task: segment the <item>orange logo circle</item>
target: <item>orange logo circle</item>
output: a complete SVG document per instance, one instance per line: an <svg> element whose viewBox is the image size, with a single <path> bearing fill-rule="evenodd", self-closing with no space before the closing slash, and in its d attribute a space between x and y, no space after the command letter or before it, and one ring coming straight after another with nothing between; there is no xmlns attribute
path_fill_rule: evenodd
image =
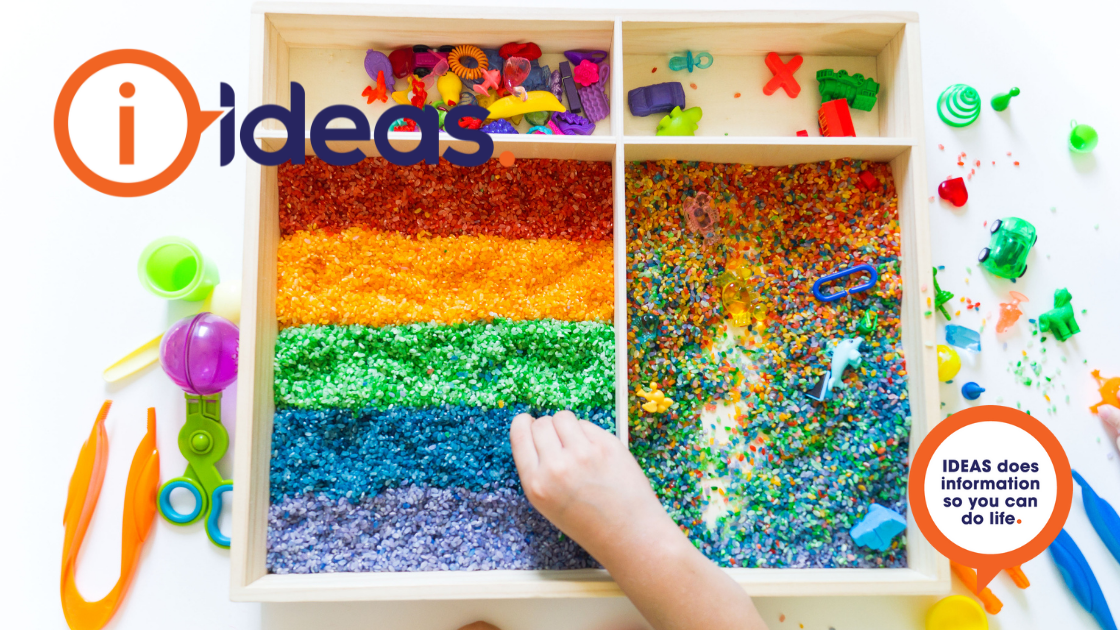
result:
<svg viewBox="0 0 1120 630"><path fill-rule="evenodd" d="M167 186L183 173L196 153L202 132L221 115L222 111L202 111L196 94L186 77L172 63L157 55L141 50L121 49L100 54L81 65L66 81L56 103L54 122L56 144L66 165L83 183L100 192L119 197L137 197L153 193ZM69 115L74 98L81 86L95 73L105 68L122 64L134 64L151 68L169 80L179 93L187 113L187 133L180 151L172 163L160 173L146 180L135 182L118 182L103 177L92 171L78 156L71 141L69 126Z"/></svg>

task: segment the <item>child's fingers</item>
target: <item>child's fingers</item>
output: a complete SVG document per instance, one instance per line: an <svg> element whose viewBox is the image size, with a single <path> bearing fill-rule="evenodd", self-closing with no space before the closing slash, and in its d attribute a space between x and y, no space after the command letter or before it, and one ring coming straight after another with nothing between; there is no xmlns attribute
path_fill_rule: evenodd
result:
<svg viewBox="0 0 1120 630"><path fill-rule="evenodd" d="M531 429L534 443L536 450L538 461L558 457L562 449L561 441L556 431L552 418L548 416L544 416L532 422Z"/></svg>
<svg viewBox="0 0 1120 630"><path fill-rule="evenodd" d="M1108 425L1115 429L1120 430L1120 410L1110 405L1101 405L1098 409L1098 415Z"/></svg>
<svg viewBox="0 0 1120 630"><path fill-rule="evenodd" d="M539 463L538 457L531 428L534 420L530 415L522 413L515 417L511 423L510 430L510 440L513 457L523 483L525 475L535 470Z"/></svg>
<svg viewBox="0 0 1120 630"><path fill-rule="evenodd" d="M562 411L553 416L553 424L563 447L568 448L580 447L589 444L588 440L579 426L579 422L571 411Z"/></svg>
<svg viewBox="0 0 1120 630"><path fill-rule="evenodd" d="M617 439L615 435L605 430L591 422L584 420L579 420L579 427L587 439L593 443L605 440Z"/></svg>

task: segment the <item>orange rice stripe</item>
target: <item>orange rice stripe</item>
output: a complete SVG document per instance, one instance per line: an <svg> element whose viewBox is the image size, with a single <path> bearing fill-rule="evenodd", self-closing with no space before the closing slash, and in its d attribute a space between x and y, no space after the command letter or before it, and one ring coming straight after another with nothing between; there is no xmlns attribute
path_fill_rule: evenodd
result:
<svg viewBox="0 0 1120 630"><path fill-rule="evenodd" d="M455 323L502 318L517 320L555 319L569 321L610 321L613 317L613 254L611 242L583 242L554 239L525 240L486 236L415 238L395 233L353 227L339 233L299 231L281 238L278 254L277 316L280 327L313 324L385 326L420 322Z"/></svg>

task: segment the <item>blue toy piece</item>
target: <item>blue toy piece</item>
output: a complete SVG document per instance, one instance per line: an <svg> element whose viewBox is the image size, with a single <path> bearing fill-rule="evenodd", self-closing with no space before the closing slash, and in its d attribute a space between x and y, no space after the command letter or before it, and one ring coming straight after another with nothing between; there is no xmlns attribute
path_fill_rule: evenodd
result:
<svg viewBox="0 0 1120 630"><path fill-rule="evenodd" d="M1072 473L1074 480L1082 487L1083 503L1087 514L1091 523L1101 539L1117 561L1120 562L1120 516L1110 504L1098 496L1083 477L1074 470Z"/></svg>
<svg viewBox="0 0 1120 630"><path fill-rule="evenodd" d="M1100 587L1084 556L1068 533L1063 528L1049 548L1053 558L1067 586L1081 605L1091 613L1104 630L1118 630Z"/></svg>
<svg viewBox="0 0 1120 630"><path fill-rule="evenodd" d="M953 346L964 349L979 352L981 348L980 336L978 332L963 326L952 324L948 324L945 329L946 333L946 343Z"/></svg>
<svg viewBox="0 0 1120 630"><path fill-rule="evenodd" d="M672 57L669 62L669 68L673 71L678 71L686 69L691 73L694 69L705 69L711 66L714 60L713 56L707 52L696 53L695 57L691 51L687 51L685 56Z"/></svg>
<svg viewBox="0 0 1120 630"><path fill-rule="evenodd" d="M895 511L877 504L871 504L867 515L856 525L850 531L850 535L857 545L863 546L878 551L884 551L889 548L893 538L906 529L907 524L905 518Z"/></svg>
<svg viewBox="0 0 1120 630"><path fill-rule="evenodd" d="M635 88L627 93L628 106L633 116L648 116L655 113L668 113L676 107L685 108L686 101L683 86L680 82L668 82Z"/></svg>
<svg viewBox="0 0 1120 630"><path fill-rule="evenodd" d="M962 396L968 400L976 400L986 390L974 382L968 382L963 385L961 390Z"/></svg>
<svg viewBox="0 0 1120 630"><path fill-rule="evenodd" d="M835 383L841 382L844 370L850 367L859 367L861 360L860 346L864 340L860 337L845 339L839 342L833 350L829 372L824 374L807 396L814 400L821 401L827 399Z"/></svg>
<svg viewBox="0 0 1120 630"><path fill-rule="evenodd" d="M862 264L824 276L815 282L812 288L814 294L817 299L827 302L835 301L851 294L868 290L876 284L878 279L878 272L871 264ZM869 281L862 285L830 294L821 293L821 287L827 283L859 272L867 272L870 276Z"/></svg>

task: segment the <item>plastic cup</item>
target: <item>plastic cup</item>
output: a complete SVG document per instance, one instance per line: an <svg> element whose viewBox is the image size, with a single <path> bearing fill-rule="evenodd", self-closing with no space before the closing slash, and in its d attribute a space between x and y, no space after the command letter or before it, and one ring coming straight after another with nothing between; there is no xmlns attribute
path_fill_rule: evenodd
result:
<svg viewBox="0 0 1120 630"><path fill-rule="evenodd" d="M140 257L138 265L138 274L143 285L156 296L168 299L179 299L189 301L199 301L209 296L214 287L220 280L218 269L214 263L204 258L200 250L188 240L180 237L169 236L154 240L145 248Z"/></svg>
<svg viewBox="0 0 1120 630"><path fill-rule="evenodd" d="M1071 123L1069 142L1070 149L1076 152L1085 153L1092 152L1096 147L1099 140L1099 136L1095 129L1090 125Z"/></svg>
<svg viewBox="0 0 1120 630"><path fill-rule="evenodd" d="M160 345L160 363L168 377L186 392L199 395L209 395L219 393L231 384L237 377L239 330L234 324L223 318L208 312L178 320L165 334Z"/></svg>

